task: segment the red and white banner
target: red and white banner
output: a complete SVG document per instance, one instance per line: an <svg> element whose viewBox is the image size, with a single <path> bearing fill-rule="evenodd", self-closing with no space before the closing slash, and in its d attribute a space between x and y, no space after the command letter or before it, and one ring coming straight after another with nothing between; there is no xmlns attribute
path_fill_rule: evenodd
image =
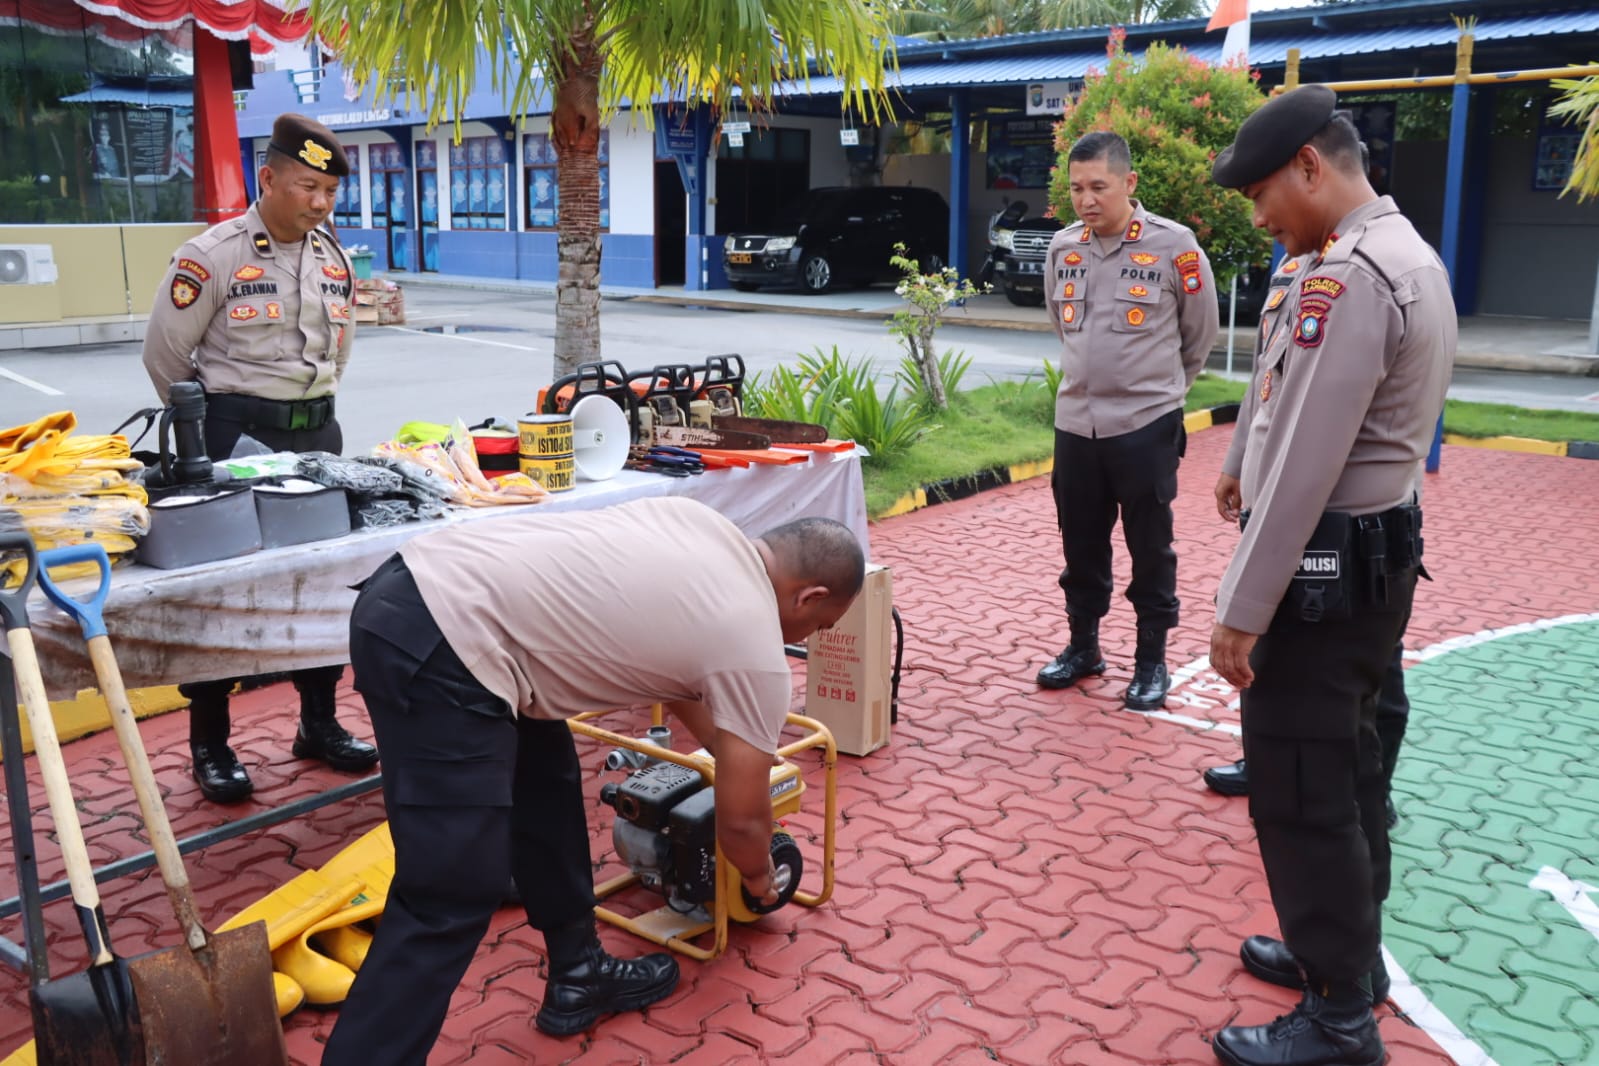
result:
<svg viewBox="0 0 1599 1066"><path fill-rule="evenodd" d="M50 34L90 34L113 45L134 46L153 33L181 50L192 51L192 29L196 23L223 40L251 40L253 51L269 50L276 44L302 41L312 27L305 9L286 11L290 0L127 0L0 0L0 25L30 25Z"/></svg>
<svg viewBox="0 0 1599 1066"><path fill-rule="evenodd" d="M1207 25L1207 32L1225 28L1227 32L1223 46L1222 59L1223 65L1232 61L1247 66L1250 41L1250 24L1248 0L1219 0L1215 11Z"/></svg>

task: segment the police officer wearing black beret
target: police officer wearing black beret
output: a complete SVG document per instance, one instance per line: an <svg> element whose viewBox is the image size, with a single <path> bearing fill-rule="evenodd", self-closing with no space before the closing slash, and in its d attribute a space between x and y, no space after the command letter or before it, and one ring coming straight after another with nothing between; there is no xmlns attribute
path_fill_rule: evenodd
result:
<svg viewBox="0 0 1599 1066"><path fill-rule="evenodd" d="M350 174L347 156L330 129L305 115L283 114L275 121L266 161L258 172L259 198L241 217L218 224L179 248L160 287L144 341L143 362L163 403L175 382L198 381L206 393L205 442L212 460L227 459L244 434L276 451L342 451L342 433L334 415L334 395L351 351L353 280L349 260L333 234L323 226L332 210L340 179ZM193 772L203 794L215 803L240 802L253 792L253 783L230 746L229 695L236 679L223 678L182 684L178 690L190 700L190 736ZM344 668L336 665L296 671L292 676L301 698L301 722L292 752L349 772L367 770L378 761L375 747L351 736L336 720L335 690Z"/></svg>
<svg viewBox="0 0 1599 1066"><path fill-rule="evenodd" d="M1240 691L1250 810L1282 938L1250 937L1241 952L1246 969L1260 978L1304 989L1292 1015L1271 1024L1230 1026L1215 1034L1214 1051L1228 1066L1379 1066L1386 1056L1373 1007L1387 996L1388 978L1381 959L1381 906L1388 893L1391 862L1384 811L1383 746L1375 723L1377 698L1408 620L1421 561L1420 473L1446 393L1457 336L1450 282L1440 260L1388 197L1378 197L1367 180L1357 130L1326 87L1309 86L1276 97L1248 119L1214 165L1213 180L1250 198L1256 225L1271 232L1295 260L1274 279L1257 343L1255 369L1217 492L1219 507L1239 511L1243 535L1220 586L1209 660Z"/></svg>

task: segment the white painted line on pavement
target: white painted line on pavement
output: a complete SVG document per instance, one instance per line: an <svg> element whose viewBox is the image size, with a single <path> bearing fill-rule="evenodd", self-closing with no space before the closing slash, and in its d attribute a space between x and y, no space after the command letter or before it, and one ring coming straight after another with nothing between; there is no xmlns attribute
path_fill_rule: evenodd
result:
<svg viewBox="0 0 1599 1066"><path fill-rule="evenodd" d="M1499 1066L1484 1049L1469 1038L1432 1003L1421 989L1413 983L1388 949L1383 946L1382 957L1391 981L1390 997L1410 1020L1426 1033L1458 1066Z"/></svg>
<svg viewBox="0 0 1599 1066"><path fill-rule="evenodd" d="M413 329L403 326L391 325L382 328L393 329L429 337L449 339L528 352L537 352L537 348L488 340L460 334L452 334L434 333L430 331Z"/></svg>
<svg viewBox="0 0 1599 1066"><path fill-rule="evenodd" d="M42 384L0 366L0 377L4 377L24 386L35 390L46 395L59 396L65 394L61 391Z"/></svg>
<svg viewBox="0 0 1599 1066"><path fill-rule="evenodd" d="M1580 881L1573 881L1562 872L1552 867L1544 866L1529 882L1529 887L1535 891L1545 891L1581 925L1599 940L1599 906L1589 894L1599 893L1599 888Z"/></svg>

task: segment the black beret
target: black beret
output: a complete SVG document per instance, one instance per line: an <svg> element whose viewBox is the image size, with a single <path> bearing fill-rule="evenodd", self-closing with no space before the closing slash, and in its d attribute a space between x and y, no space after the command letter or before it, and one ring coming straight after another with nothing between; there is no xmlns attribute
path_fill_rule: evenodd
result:
<svg viewBox="0 0 1599 1066"><path fill-rule="evenodd" d="M331 130L315 120L301 114L288 113L278 116L274 124L270 144L272 149L318 172L337 177L347 177L350 171L347 156Z"/></svg>
<svg viewBox="0 0 1599 1066"><path fill-rule="evenodd" d="M1336 108L1336 92L1322 85L1306 85L1271 99L1242 123L1232 144L1219 154L1213 165L1213 181L1222 186L1235 189L1263 180L1289 162L1298 150L1326 125Z"/></svg>

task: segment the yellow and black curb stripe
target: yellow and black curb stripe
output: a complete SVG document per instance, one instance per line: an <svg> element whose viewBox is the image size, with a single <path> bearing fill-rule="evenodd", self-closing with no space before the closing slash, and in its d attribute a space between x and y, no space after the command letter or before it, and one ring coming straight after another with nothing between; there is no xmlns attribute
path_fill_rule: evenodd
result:
<svg viewBox="0 0 1599 1066"><path fill-rule="evenodd" d="M873 518L879 520L913 512L935 504L951 502L969 497L983 491L1050 474L1053 468L1052 458L984 470L977 473L926 484L901 497L887 509ZM1185 429L1190 433L1236 421L1240 405L1233 403L1188 413L1184 420Z"/></svg>
<svg viewBox="0 0 1599 1066"><path fill-rule="evenodd" d="M1460 446L1534 454L1585 459L1599 459L1599 442L1589 441L1551 441L1509 436L1478 438L1446 433L1444 437L1444 443Z"/></svg>

